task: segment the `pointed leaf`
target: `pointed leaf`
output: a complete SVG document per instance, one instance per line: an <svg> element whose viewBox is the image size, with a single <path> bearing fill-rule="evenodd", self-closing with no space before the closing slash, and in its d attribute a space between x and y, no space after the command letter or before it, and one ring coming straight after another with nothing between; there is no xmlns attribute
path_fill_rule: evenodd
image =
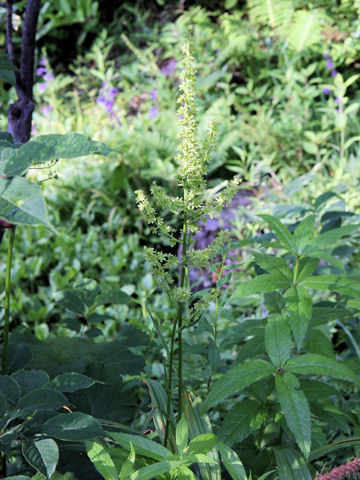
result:
<svg viewBox="0 0 360 480"><path fill-rule="evenodd" d="M19 148L5 149L1 152L1 161L6 162L3 171L6 177L17 176L21 175L33 164L42 162L41 158L51 158L52 152L49 147L34 140L21 145Z"/></svg>
<svg viewBox="0 0 360 480"><path fill-rule="evenodd" d="M20 387L16 380L14 378L4 375L0 375L0 393L9 401L13 404L16 405L20 398L21 392Z"/></svg>
<svg viewBox="0 0 360 480"><path fill-rule="evenodd" d="M28 411L35 411L44 410L55 409L59 408L67 403L67 400L65 396L59 392L44 388L33 390L31 391L21 398L17 404L17 409L22 409Z"/></svg>
<svg viewBox="0 0 360 480"><path fill-rule="evenodd" d="M33 142L41 143L50 149L52 153L51 157L45 157L37 159L40 163L59 158L72 158L94 154L107 155L113 151L112 149L102 142L94 141L83 135L76 133L69 133L65 134L52 134L39 136L24 145L30 144Z"/></svg>
<svg viewBox="0 0 360 480"><path fill-rule="evenodd" d="M269 254L264 254L254 251L250 251L254 257L256 263L263 269L271 273L277 273L286 277L290 279L292 278L292 274L287 263L283 258L274 256Z"/></svg>
<svg viewBox="0 0 360 480"><path fill-rule="evenodd" d="M257 359L235 367L217 380L210 391L205 403L205 408L208 409L220 402L229 396L236 393L251 384L274 373L274 368L268 361Z"/></svg>
<svg viewBox="0 0 360 480"><path fill-rule="evenodd" d="M164 461L158 462L148 466L144 467L133 473L129 476L129 480L149 480L155 478L161 474L168 473L173 470L181 466L183 462L179 460L180 461Z"/></svg>
<svg viewBox="0 0 360 480"><path fill-rule="evenodd" d="M290 327L284 318L280 315L272 315L268 317L265 333L265 349L275 367L279 368L283 366L290 356L292 346L291 333Z"/></svg>
<svg viewBox="0 0 360 480"><path fill-rule="evenodd" d="M299 383L296 377L290 373L280 374L276 375L275 380L276 389L280 404L290 431L292 432L299 447L307 459L310 452L311 442L311 421L309 405L307 400L302 391L298 389Z"/></svg>
<svg viewBox="0 0 360 480"><path fill-rule="evenodd" d="M312 315L312 298L304 286L293 286L287 290L285 294L286 310L288 314L291 329L298 349L300 349L306 334Z"/></svg>
<svg viewBox="0 0 360 480"><path fill-rule="evenodd" d="M19 370L10 376L15 379L19 385L21 390L21 395L23 396L35 389L39 389L49 382L49 377L47 373L43 371L39 370L34 370Z"/></svg>
<svg viewBox="0 0 360 480"><path fill-rule="evenodd" d="M80 412L76 412L72 413L60 414L48 420L43 427L43 432L48 435L65 441L79 441L90 440L104 435L104 431L97 420L90 416Z"/></svg>
<svg viewBox="0 0 360 480"><path fill-rule="evenodd" d="M184 415L183 414L176 428L176 443L178 451L179 454L182 455L186 446L188 442L188 427L186 419Z"/></svg>
<svg viewBox="0 0 360 480"><path fill-rule="evenodd" d="M96 383L96 380L91 379L91 378L76 372L68 372L57 376L50 381L46 388L52 389L61 392L67 392L71 393L79 390L88 388Z"/></svg>
<svg viewBox="0 0 360 480"><path fill-rule="evenodd" d="M23 454L28 462L33 467L44 476L49 479L55 471L59 458L59 452L58 447L55 441L51 439L42 439L40 440L28 440L23 443L22 448Z"/></svg>
<svg viewBox="0 0 360 480"><path fill-rule="evenodd" d="M309 215L301 221L294 231L293 235L298 241L302 241L304 238L308 240L314 233L315 228L314 227L315 220L316 216L314 215Z"/></svg>
<svg viewBox="0 0 360 480"><path fill-rule="evenodd" d="M43 224L52 229L47 216L45 202L39 185L30 183L25 177L16 177L9 181L0 177L0 217L4 218L8 221L15 224L21 224L32 225Z"/></svg>
<svg viewBox="0 0 360 480"><path fill-rule="evenodd" d="M118 478L117 471L115 465L105 447L99 443L95 442L87 441L85 443L87 454L96 469L105 480L114 480Z"/></svg>
<svg viewBox="0 0 360 480"><path fill-rule="evenodd" d="M279 480L311 480L312 477L307 467L306 462L302 456L302 455L292 449L281 449L275 448L274 450L276 461L278 468Z"/></svg>
<svg viewBox="0 0 360 480"><path fill-rule="evenodd" d="M358 297L360 296L360 283L355 281L351 279L340 275L332 274L326 274L328 275L313 276L308 278L301 282L302 286L314 289L328 290L340 293L351 296Z"/></svg>
<svg viewBox="0 0 360 480"><path fill-rule="evenodd" d="M218 449L225 467L228 472L233 480L247 480L246 472L237 454L229 447L224 443L220 442L218 445Z"/></svg>
<svg viewBox="0 0 360 480"><path fill-rule="evenodd" d="M275 217L268 215L263 214L258 216L265 220L270 227L275 233L277 237L284 247L288 250L296 255L298 254L297 247L297 243L295 238L291 234L287 228Z"/></svg>
<svg viewBox="0 0 360 480"><path fill-rule="evenodd" d="M319 263L319 259L310 257L302 257L299 261L298 273L297 278L297 283L301 282L305 279L312 275Z"/></svg>
<svg viewBox="0 0 360 480"><path fill-rule="evenodd" d="M304 253L311 253L314 249L330 247L333 249L334 247L334 243L339 239L345 236L350 234L358 229L360 225L347 225L347 226L336 228L323 233L309 241L309 242L304 251Z"/></svg>
<svg viewBox="0 0 360 480"><path fill-rule="evenodd" d="M203 434L199 435L191 440L186 450L186 455L202 454L206 454L210 452L213 448L217 442L217 437L213 434L207 433L209 434Z"/></svg>
<svg viewBox="0 0 360 480"><path fill-rule="evenodd" d="M291 281L282 274L274 273L268 274L260 275L250 280L239 285L234 292L230 298L230 300L240 298L251 295L256 294L261 294L274 291L279 289L283 289L289 287Z"/></svg>
<svg viewBox="0 0 360 480"><path fill-rule="evenodd" d="M142 455L156 460L160 460L169 456L172 455L172 452L160 444L141 436L115 432L108 432L110 436L126 450L131 451L130 443L132 444L135 450L138 455Z"/></svg>
<svg viewBox="0 0 360 480"><path fill-rule="evenodd" d="M120 480L126 480L129 474L133 471L135 463L136 455L133 445L130 442L130 452L127 458L123 463L121 467L120 476L119 475Z"/></svg>
<svg viewBox="0 0 360 480"><path fill-rule="evenodd" d="M338 361L321 355L309 353L309 354L300 355L292 358L286 363L286 371L301 374L307 374L326 375L348 381L358 384L358 376L347 367Z"/></svg>

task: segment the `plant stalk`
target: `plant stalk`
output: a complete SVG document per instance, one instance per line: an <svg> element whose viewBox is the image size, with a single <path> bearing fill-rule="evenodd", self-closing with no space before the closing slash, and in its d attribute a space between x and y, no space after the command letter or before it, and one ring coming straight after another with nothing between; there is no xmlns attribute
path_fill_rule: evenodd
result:
<svg viewBox="0 0 360 480"><path fill-rule="evenodd" d="M3 376L7 374L8 350L9 324L10 312L11 280L11 269L13 248L14 244L15 232L15 224L10 230L10 236L8 248L7 261L6 267L5 290L5 302L4 321L3 344L2 372Z"/></svg>

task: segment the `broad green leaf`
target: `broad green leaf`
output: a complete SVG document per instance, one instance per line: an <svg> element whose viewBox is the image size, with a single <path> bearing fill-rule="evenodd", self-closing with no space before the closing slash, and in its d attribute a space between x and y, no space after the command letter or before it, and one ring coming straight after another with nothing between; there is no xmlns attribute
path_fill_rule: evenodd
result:
<svg viewBox="0 0 360 480"><path fill-rule="evenodd" d="M204 454L200 453L197 454L187 455L183 457L183 460L187 462L190 465L194 463L195 463L216 464L217 462L212 458Z"/></svg>
<svg viewBox="0 0 360 480"><path fill-rule="evenodd" d="M9 401L13 404L16 405L20 398L21 392L20 387L18 383L14 378L7 376L0 375L0 393Z"/></svg>
<svg viewBox="0 0 360 480"><path fill-rule="evenodd" d="M256 263L263 269L271 273L277 273L286 277L290 279L292 278L292 274L287 263L283 258L274 256L269 254L264 254L254 251L250 251L254 257Z"/></svg>
<svg viewBox="0 0 360 480"><path fill-rule="evenodd" d="M207 433L209 434L202 434L192 439L189 444L185 450L186 455L202 454L206 454L211 451L217 442L217 437L213 434Z"/></svg>
<svg viewBox="0 0 360 480"><path fill-rule="evenodd" d="M1 393L0 394L0 418L4 416L7 410L7 404L5 396Z"/></svg>
<svg viewBox="0 0 360 480"><path fill-rule="evenodd" d="M323 203L326 203L329 199L334 197L341 198L336 192L330 191L328 191L323 193L315 200L314 207L317 211Z"/></svg>
<svg viewBox="0 0 360 480"><path fill-rule="evenodd" d="M327 247L333 249L334 247L334 243L339 239L346 235L350 234L359 228L359 225L347 225L347 226L336 228L323 233L309 241L303 252L304 254L311 253L315 250L319 248L325 248Z"/></svg>
<svg viewBox="0 0 360 480"><path fill-rule="evenodd" d="M130 451L130 444L132 444L137 454L157 460L161 460L173 454L172 452L160 444L141 436L115 432L108 432L109 435L126 450Z"/></svg>
<svg viewBox="0 0 360 480"><path fill-rule="evenodd" d="M30 183L25 177L16 177L11 180L0 178L0 217L4 218L8 221L15 224L21 224L32 225L43 224L50 228L52 228L49 222L44 199L39 185Z"/></svg>
<svg viewBox="0 0 360 480"><path fill-rule="evenodd" d="M358 297L360 296L360 283L353 280L353 279L345 277L340 275L332 274L323 275L310 277L301 282L302 286L314 289L328 290L340 293L351 296Z"/></svg>
<svg viewBox="0 0 360 480"><path fill-rule="evenodd" d="M299 259L299 264L297 278L297 282L299 283L310 276L311 276L317 267L320 261L316 258L308 257L303 257Z"/></svg>
<svg viewBox="0 0 360 480"><path fill-rule="evenodd" d="M333 256L329 253L325 252L317 252L313 254L314 257L330 264L341 270L345 272L344 266L341 260Z"/></svg>
<svg viewBox="0 0 360 480"><path fill-rule="evenodd" d="M133 473L129 476L129 480L149 480L155 478L159 475L170 472L181 466L184 462L179 460L177 461L164 461L158 462L148 466L144 467Z"/></svg>
<svg viewBox="0 0 360 480"><path fill-rule="evenodd" d="M352 308L359 310L360 310L360 299L352 299L348 301L347 304L349 306Z"/></svg>
<svg viewBox="0 0 360 480"><path fill-rule="evenodd" d="M10 70L6 69L0 68L0 81L2 81L11 85L15 87L16 85L16 80L14 72Z"/></svg>
<svg viewBox="0 0 360 480"><path fill-rule="evenodd" d="M283 374L276 374L275 381L276 389L280 404L290 431L292 432L299 447L307 459L310 452L311 442L311 421L309 405L304 393L298 389L299 383L296 377L290 373L285 373Z"/></svg>
<svg viewBox="0 0 360 480"><path fill-rule="evenodd" d="M68 133L63 135L59 134L52 134L39 136L24 145L27 145L33 142L41 143L46 146L51 150L52 154L51 158L39 158L37 162L44 162L59 158L72 158L94 154L107 155L113 151L112 149L102 142L94 141L83 135L76 133Z"/></svg>
<svg viewBox="0 0 360 480"><path fill-rule="evenodd" d="M321 355L309 353L309 354L300 355L292 358L286 363L286 371L298 374L307 374L326 375L348 381L358 384L358 376L347 367L338 361L332 359Z"/></svg>
<svg viewBox="0 0 360 480"><path fill-rule="evenodd" d="M59 392L44 388L40 388L29 392L25 396L21 398L17 404L17 409L22 409L28 411L35 411L44 410L55 409L59 408L64 405L68 402L65 396Z"/></svg>
<svg viewBox="0 0 360 480"><path fill-rule="evenodd" d="M301 454L292 449L287 448L285 449L275 448L274 450L276 462L278 468L279 480L311 480L312 477L307 467L307 463Z"/></svg>
<svg viewBox="0 0 360 480"><path fill-rule="evenodd" d="M12 134L9 132L0 132L0 141L5 141L11 144L14 144L14 140Z"/></svg>
<svg viewBox="0 0 360 480"><path fill-rule="evenodd" d="M78 293L72 290L64 290L60 292L61 298L59 298L58 303L60 305L64 308L70 310L70 311L84 316L87 312L87 307Z"/></svg>
<svg viewBox="0 0 360 480"><path fill-rule="evenodd" d="M85 389L88 388L96 383L96 381L82 374L74 372L69 372L59 375L52 379L46 387L52 389L56 390L60 392L69 392L71 393L81 389Z"/></svg>
<svg viewBox="0 0 360 480"><path fill-rule="evenodd" d="M96 298L96 302L98 305L103 304L126 304L130 302L131 298L131 297L124 292L118 289L107 289L102 291L100 295Z"/></svg>
<svg viewBox="0 0 360 480"><path fill-rule="evenodd" d="M176 443L178 451L179 454L182 455L186 446L188 442L188 427L186 419L184 415L182 415L182 416L176 427Z"/></svg>
<svg viewBox="0 0 360 480"><path fill-rule="evenodd" d="M290 326L298 349L300 349L306 334L312 315L312 299L306 288L302 286L293 286L287 290L285 294L285 299L286 311L289 317Z"/></svg>
<svg viewBox="0 0 360 480"><path fill-rule="evenodd" d="M260 359L252 360L247 363L237 366L219 378L214 384L210 391L205 403L205 407L207 410L211 407L222 401L229 396L236 393L251 384L274 373L274 367L267 361Z"/></svg>
<svg viewBox="0 0 360 480"><path fill-rule="evenodd" d="M268 293L264 294L264 300L265 306L268 312L268 314L281 314L283 310L285 303L283 296L281 295L277 292L270 292L272 293Z"/></svg>
<svg viewBox="0 0 360 480"><path fill-rule="evenodd" d="M268 215L263 214L258 216L265 220L270 227L274 232L279 240L285 248L297 256L298 252L299 254L296 240L291 234L287 228L275 217Z"/></svg>
<svg viewBox="0 0 360 480"><path fill-rule="evenodd" d="M354 448L360 445L360 437L347 437L346 439L337 441L333 443L326 445L322 446L315 450L313 450L309 457L309 461L312 461L318 458L326 456L330 453L339 449L343 449L347 447L351 447Z"/></svg>
<svg viewBox="0 0 360 480"><path fill-rule="evenodd" d="M15 379L19 385L21 390L21 395L23 396L33 390L38 389L42 387L49 382L49 377L47 373L43 371L39 370L35 370L31 369L32 370L19 370L10 376Z"/></svg>
<svg viewBox="0 0 360 480"><path fill-rule="evenodd" d="M60 414L48 420L43 427L43 432L49 436L57 438L66 441L78 441L91 440L97 437L104 436L104 431L96 419L86 414L79 412Z"/></svg>
<svg viewBox="0 0 360 480"><path fill-rule="evenodd" d="M229 447L224 443L220 442L218 445L218 449L225 467L228 472L233 480L247 480L246 472L237 454Z"/></svg>
<svg viewBox="0 0 360 480"><path fill-rule="evenodd" d="M126 480L127 476L133 471L135 463L136 455L136 453L133 446L131 442L130 443L130 452L127 458L123 463L121 467L120 475L119 476L120 480Z"/></svg>
<svg viewBox="0 0 360 480"><path fill-rule="evenodd" d="M280 315L270 315L268 318L265 330L265 349L275 367L279 368L283 366L290 356L292 346L291 331L287 321Z"/></svg>
<svg viewBox="0 0 360 480"><path fill-rule="evenodd" d="M3 172L6 177L17 176L21 175L33 164L42 162L41 158L51 158L52 152L49 147L34 140L22 145L18 148L5 149L1 151L0 159L4 164Z"/></svg>
<svg viewBox="0 0 360 480"><path fill-rule="evenodd" d="M296 239L298 247L298 254L301 255L310 238L314 235L315 229L314 225L315 221L315 215L310 215L302 220L295 230L293 234L294 239Z"/></svg>
<svg viewBox="0 0 360 480"><path fill-rule="evenodd" d="M22 446L22 452L29 464L48 479L50 478L55 471L59 458L59 452L58 447L55 441L51 439L42 439L40 440L26 440Z"/></svg>
<svg viewBox="0 0 360 480"><path fill-rule="evenodd" d="M230 298L230 300L240 298L251 295L256 294L261 294L274 291L279 289L283 289L289 287L291 281L282 274L274 273L268 274L260 275L250 280L239 285L234 292Z"/></svg>
<svg viewBox="0 0 360 480"><path fill-rule="evenodd" d="M85 443L87 454L96 469L105 480L114 480L118 478L116 467L109 454L104 446L97 442L86 441Z"/></svg>
<svg viewBox="0 0 360 480"><path fill-rule="evenodd" d="M220 427L217 433L220 439L227 443L229 445L240 442L257 429L258 429L265 420L266 414L257 401L246 399L237 403L227 412L223 422Z"/></svg>

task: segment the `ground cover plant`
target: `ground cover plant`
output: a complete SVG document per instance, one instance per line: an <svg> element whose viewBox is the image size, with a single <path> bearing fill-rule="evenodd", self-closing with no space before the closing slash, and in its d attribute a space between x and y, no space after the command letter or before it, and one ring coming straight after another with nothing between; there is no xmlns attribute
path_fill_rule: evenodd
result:
<svg viewBox="0 0 360 480"><path fill-rule="evenodd" d="M248 2L241 6L229 1L215 3L213 8L168 5L147 10L142 2L122 5L114 14L114 23L98 34L93 25L105 22L99 3L80 2L76 15L67 1L53 24L50 6L40 11L41 50L37 57L33 140L19 146L5 133L1 140L4 219L9 227L2 243L4 289L3 372L0 383L2 475L9 478L97 478L310 479L321 473L324 478L339 478L357 471L359 452L359 319L358 214L357 44L358 8L345 2L319 2L311 8L292 2L276 2L275 17L267 8L272 2ZM56 60L55 32L86 15L90 20L77 44L81 54L71 66ZM191 24L196 63L188 47L181 61L180 47ZM51 163L49 177L40 162L62 157L62 162ZM21 22L25 2L16 2L14 9ZM14 102L14 90L2 89L3 99ZM41 222L47 225L27 228L13 224ZM63 157L90 155L69 164ZM9 77L12 67L4 59L3 65ZM52 28L48 41L45 28ZM47 198L47 216L42 195Z"/></svg>

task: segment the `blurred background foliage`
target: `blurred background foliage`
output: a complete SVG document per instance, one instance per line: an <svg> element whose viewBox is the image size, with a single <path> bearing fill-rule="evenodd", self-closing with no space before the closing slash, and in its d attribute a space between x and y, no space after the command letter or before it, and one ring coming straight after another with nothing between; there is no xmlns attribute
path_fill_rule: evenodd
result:
<svg viewBox="0 0 360 480"><path fill-rule="evenodd" d="M151 316L155 317L165 332L170 332L172 307L157 287L142 256L142 247L157 242L141 219L136 206L134 192L138 187L147 191L154 180L176 193L176 106L180 45L191 25L198 69L198 105L199 137L203 137L210 120L217 120L218 136L209 174L209 197L221 190L235 173L241 177L241 193L219 218L205 225L198 237L199 246L207 244L214 232L229 227L233 238L230 263L236 263L235 280L240 273L250 275L252 265L244 246L264 241L256 213L271 213L294 224L307 213L316 213L318 231L359 220L359 142L360 0L302 0L136 1L57 0L43 2L39 22L33 135L76 131L107 143L115 151L106 158L96 157L59 162L50 169L33 169L29 175L42 182L52 224L57 228L58 236L42 227L18 230L13 271L12 323L19 336L33 331L40 340L67 336L92 338L97 344L117 337L127 323L147 333L151 347L146 350L146 374L152 378L162 378L162 346ZM105 303L96 309L97 315L89 319L60 300L65 289L87 278L131 294L130 304ZM190 334L186 338L186 386L198 389L209 376L209 368L218 361L209 352L208 324L204 320L197 329L196 346ZM264 307L256 296L241 301L219 316L223 362L239 350L240 338L230 338L228 330L251 314L260 315ZM346 356L351 350L350 336L330 320L322 333ZM337 252L350 275L358 275L360 257L354 240ZM14 89L4 84L0 91L0 127L5 130L7 107L15 97ZM256 457L246 446L249 466L263 472L273 459ZM209 288L216 283L216 272L196 272L194 282ZM15 2L14 28L21 29L21 19L26 1ZM359 342L358 319L348 324L348 332ZM146 415L139 410L133 416L134 425L140 425ZM317 300L324 302L335 298L322 293ZM0 24L4 27L5 9L0 6ZM0 278L4 278L5 262L0 263ZM246 358L246 349L242 350L236 361ZM1 255L5 256L5 241L0 248ZM4 33L0 33L0 44L4 44ZM193 373L195 367L200 373L195 379ZM166 243L162 248L171 251Z"/></svg>

